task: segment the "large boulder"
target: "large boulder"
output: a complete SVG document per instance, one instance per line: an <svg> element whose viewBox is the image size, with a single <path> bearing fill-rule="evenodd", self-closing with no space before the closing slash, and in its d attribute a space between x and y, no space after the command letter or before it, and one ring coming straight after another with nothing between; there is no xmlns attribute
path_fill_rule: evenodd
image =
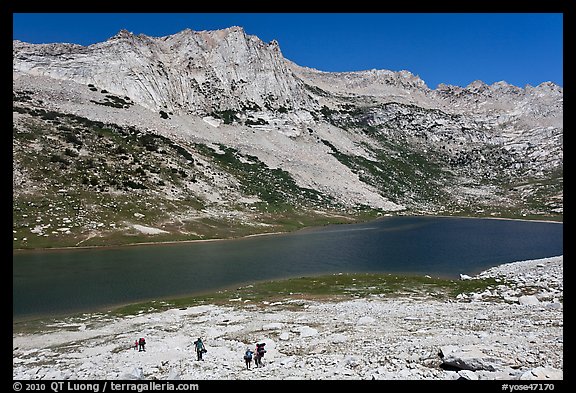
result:
<svg viewBox="0 0 576 393"><path fill-rule="evenodd" d="M456 346L445 346L440 349L440 356L443 362L441 366L447 368L454 368L462 370L469 370L474 371L479 370L494 371L509 363L503 359L487 355L479 348L474 346L464 347L464 348Z"/></svg>
<svg viewBox="0 0 576 393"><path fill-rule="evenodd" d="M540 302L538 298L536 296L532 295L525 295L527 296L522 296L518 298L518 303L522 305L535 305L540 304Z"/></svg>
<svg viewBox="0 0 576 393"><path fill-rule="evenodd" d="M122 379L131 380L144 380L145 378L143 371L144 370L140 367L132 369L132 372L124 374Z"/></svg>

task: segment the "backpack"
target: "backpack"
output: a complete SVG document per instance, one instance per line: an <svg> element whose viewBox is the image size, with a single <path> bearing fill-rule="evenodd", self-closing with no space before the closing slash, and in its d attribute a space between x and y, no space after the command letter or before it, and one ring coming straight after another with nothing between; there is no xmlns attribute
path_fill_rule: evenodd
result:
<svg viewBox="0 0 576 393"><path fill-rule="evenodd" d="M257 350L257 353L259 357L264 357L264 355L266 351L264 348L264 346L259 346Z"/></svg>
<svg viewBox="0 0 576 393"><path fill-rule="evenodd" d="M248 360L252 360L252 351L248 350L248 352L247 350L244 356L244 359Z"/></svg>

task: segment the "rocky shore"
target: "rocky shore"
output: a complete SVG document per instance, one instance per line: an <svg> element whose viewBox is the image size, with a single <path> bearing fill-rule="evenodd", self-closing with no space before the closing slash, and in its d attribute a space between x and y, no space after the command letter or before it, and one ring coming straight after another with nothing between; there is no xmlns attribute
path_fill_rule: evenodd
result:
<svg viewBox="0 0 576 393"><path fill-rule="evenodd" d="M245 302L239 298L227 305L203 305L121 317L93 314L56 321L42 332L13 334L13 379L23 380L136 379L226 380L257 379L281 380L294 379L308 380L363 379L390 380L450 380L459 379L482 380L563 380L563 256L504 264L483 272L474 277L462 276L463 280L493 277L499 283L480 293L463 293L451 300L439 300L427 295L398 296L378 295L342 301L324 301L287 298L279 302ZM247 370L242 356L247 347L254 349L256 342L265 342L267 351L263 367ZM201 336L208 350L203 361L197 361L191 343ZM146 337L146 351L134 350L134 341L140 337Z"/></svg>

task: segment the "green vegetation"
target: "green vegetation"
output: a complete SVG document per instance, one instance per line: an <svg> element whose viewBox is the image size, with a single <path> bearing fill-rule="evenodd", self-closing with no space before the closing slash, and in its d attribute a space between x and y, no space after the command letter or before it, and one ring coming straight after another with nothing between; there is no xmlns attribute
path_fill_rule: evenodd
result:
<svg viewBox="0 0 576 393"><path fill-rule="evenodd" d="M340 273L326 275L291 278L278 280L247 283L239 287L223 289L217 292L197 295L188 297L173 298L136 304L120 307L111 312L115 315L130 315L143 312L193 306L203 304L233 305L244 306L263 305L278 302L275 307L299 307L285 301L300 299L330 301L338 301L375 296L381 297L428 297L440 300L454 300L458 294L465 293L480 292L500 284L493 279L460 280L441 278L433 278L424 276L376 273ZM241 304L234 301L241 298Z"/></svg>
<svg viewBox="0 0 576 393"><path fill-rule="evenodd" d="M253 195L262 200L257 206L259 210L266 212L292 212L304 208L317 208L330 207L335 204L332 198L314 190L297 186L294 180L288 172L280 169L272 169L268 167L255 156L242 155L235 149L221 145L219 152L203 144L195 144L195 148L201 153L212 160L220 168L233 176L240 181L242 194Z"/></svg>
<svg viewBox="0 0 576 393"><path fill-rule="evenodd" d="M371 154L372 160L363 156L347 155L341 152L330 142L322 140L331 150L332 155L358 175L362 181L375 187L386 198L396 203L411 207L416 212L420 206L424 210L433 211L440 206L451 206L454 202L446 187L454 182L455 176L443 158L445 154L434 152L432 146L428 146L426 151L418 142L408 138L405 124L418 123L423 121L413 119L425 115L427 110L413 106L390 103L373 108L366 105L362 107L344 103L339 110L322 106L321 113L326 120L339 127L363 133L377 143L363 143L362 147ZM372 111L379 109L387 110L396 106L410 107L411 111L401 115L395 114L390 120L378 125L371 124Z"/></svg>
<svg viewBox="0 0 576 393"><path fill-rule="evenodd" d="M443 189L442 182L450 181L452 174L446 172L439 163L406 144L399 143L394 145L388 141L383 142L381 150L364 146L368 151L372 150L375 159L371 160L361 156L354 156L343 154L327 140L321 141L332 150L332 155L358 175L362 181L373 186L381 192L387 199L400 204L416 205L421 204L441 204L450 198Z"/></svg>
<svg viewBox="0 0 576 393"><path fill-rule="evenodd" d="M143 132L133 127L125 127L94 121L78 116L36 109L30 109L14 106L15 111L31 115L13 130L13 149L15 163L26 170L28 180L37 188L14 193L13 216L14 247L26 248L105 244L123 244L149 240L149 236L125 229L126 223L138 221L142 225L159 226L170 219L172 214L204 208L203 202L191 196L176 199L165 196L173 189L202 175L201 170L195 167L193 153L190 149L156 133ZM177 232L176 236L156 235L154 241L191 239ZM41 149L29 149L30 145L41 146ZM136 220L134 215L143 215Z"/></svg>

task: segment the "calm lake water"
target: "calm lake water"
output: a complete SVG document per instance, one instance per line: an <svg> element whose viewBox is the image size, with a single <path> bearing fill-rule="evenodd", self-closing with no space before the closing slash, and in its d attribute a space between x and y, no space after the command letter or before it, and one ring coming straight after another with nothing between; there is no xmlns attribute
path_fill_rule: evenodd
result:
<svg viewBox="0 0 576 393"><path fill-rule="evenodd" d="M563 255L563 223L554 223L506 220L439 217L388 217L376 221L360 224L329 226L280 235L261 236L232 240L94 249L36 251L14 252L13 257L13 319L98 310L111 306L154 299L195 294L262 280L342 272L382 272L418 274L454 278L462 273L472 275L493 266L515 261Z"/></svg>

